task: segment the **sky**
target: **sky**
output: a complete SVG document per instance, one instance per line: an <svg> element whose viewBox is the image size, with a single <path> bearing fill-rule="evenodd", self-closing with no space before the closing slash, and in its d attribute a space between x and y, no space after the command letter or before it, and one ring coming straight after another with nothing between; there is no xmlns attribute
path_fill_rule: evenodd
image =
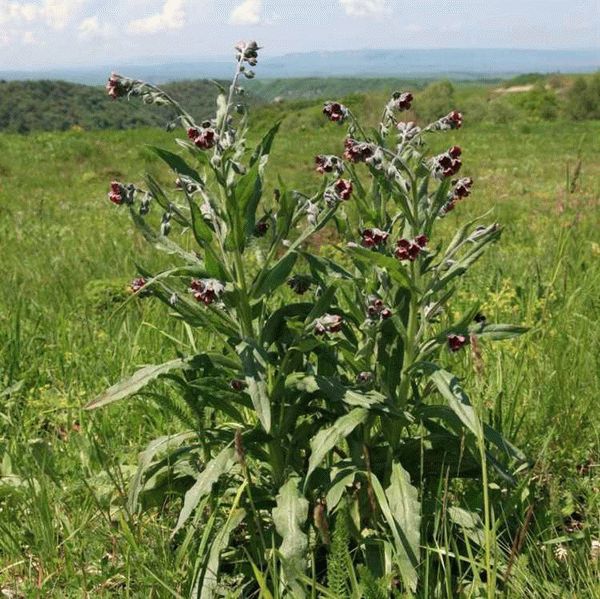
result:
<svg viewBox="0 0 600 599"><path fill-rule="evenodd" d="M113 63L168 62L172 60L200 61L229 57L235 42L241 39L256 39L264 48L263 54L272 56L317 50L432 48L526 48L579 49L600 47L600 0L411 0L260 0L0 0L0 70L109 65Z"/></svg>

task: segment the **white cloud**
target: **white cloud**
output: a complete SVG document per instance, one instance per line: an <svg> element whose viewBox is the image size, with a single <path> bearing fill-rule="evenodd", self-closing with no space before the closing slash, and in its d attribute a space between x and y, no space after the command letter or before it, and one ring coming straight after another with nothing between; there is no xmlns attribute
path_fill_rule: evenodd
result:
<svg viewBox="0 0 600 599"><path fill-rule="evenodd" d="M99 16L92 16L83 20L78 26L79 38L85 40L99 38L109 38L112 34L111 26L106 23L100 23L98 17Z"/></svg>
<svg viewBox="0 0 600 599"><path fill-rule="evenodd" d="M135 34L153 34L161 31L181 29L185 24L185 19L184 0L165 0L162 10L158 13L142 18L131 21L128 25L128 32Z"/></svg>
<svg viewBox="0 0 600 599"><path fill-rule="evenodd" d="M12 23L10 24L30 23L34 21L42 21L53 28L59 30L63 30L87 0L45 0L40 4L36 4L29 2L20 2L5 0L0 0L0 24Z"/></svg>
<svg viewBox="0 0 600 599"><path fill-rule="evenodd" d="M386 5L386 0L339 0L341 6L349 16L363 17L368 16L377 16L382 15L388 12Z"/></svg>
<svg viewBox="0 0 600 599"><path fill-rule="evenodd" d="M24 44L31 45L36 43L36 40L34 34L30 31L26 31L23 35L22 40Z"/></svg>
<svg viewBox="0 0 600 599"><path fill-rule="evenodd" d="M263 0L245 0L233 9L230 15L229 22L234 25L255 25L261 23L261 15L263 8Z"/></svg>

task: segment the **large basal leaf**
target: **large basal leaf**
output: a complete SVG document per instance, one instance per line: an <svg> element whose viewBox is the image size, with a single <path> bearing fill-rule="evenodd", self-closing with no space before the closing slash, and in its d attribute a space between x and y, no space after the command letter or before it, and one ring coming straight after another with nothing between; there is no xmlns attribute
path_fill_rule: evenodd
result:
<svg viewBox="0 0 600 599"><path fill-rule="evenodd" d="M482 424L479 418L470 402L468 397L463 390L457 378L448 371L442 369L438 369L430 374L430 378L441 394L447 401L449 406L454 412L465 426L481 441L483 438L483 429Z"/></svg>
<svg viewBox="0 0 600 599"><path fill-rule="evenodd" d="M389 487L386 491L387 500L394 518L397 523L401 546L400 553L402 557L400 564L401 573L411 591L415 591L417 584L417 567L419 563L420 545L421 506L418 497L418 491L411 483L410 476L399 463L394 463Z"/></svg>
<svg viewBox="0 0 600 599"><path fill-rule="evenodd" d="M358 426L367 420L369 413L368 409L360 408L356 408L338 419L332 426L321 431L310 441L311 451L306 479L307 480L312 472L316 469L331 450L339 443L343 440Z"/></svg>
<svg viewBox="0 0 600 599"><path fill-rule="evenodd" d="M308 538L302 529L307 522L309 503L299 492L298 485L299 479L293 476L281 487L276 499L277 506L272 510L273 522L276 529L282 540L279 550L282 559L285 576L285 582L289 587L294 597L303 597L302 587L297 583L297 577L303 575L306 567L306 554L308 546Z"/></svg>
<svg viewBox="0 0 600 599"><path fill-rule="evenodd" d="M183 527L196 508L202 498L210 493L213 486L223 474L229 472L235 463L235 450L229 447L225 449L213 459L207 463L203 471L199 473L195 483L188 491L185 495L183 506L181 510L175 527L170 537L174 537L179 530Z"/></svg>
<svg viewBox="0 0 600 599"><path fill-rule="evenodd" d="M188 365L188 359L177 359L158 365L149 365L139 370L132 376L114 385L86 405L85 409L89 410L96 409L132 395L136 393L148 384L159 377L168 373L173 370L186 368Z"/></svg>
<svg viewBox="0 0 600 599"><path fill-rule="evenodd" d="M257 415L265 431L270 433L271 425L271 411L270 400L267 387L265 367L265 356L260 352L258 348L243 341L236 348L241 358L245 376L245 380L247 387L246 391L250 396Z"/></svg>

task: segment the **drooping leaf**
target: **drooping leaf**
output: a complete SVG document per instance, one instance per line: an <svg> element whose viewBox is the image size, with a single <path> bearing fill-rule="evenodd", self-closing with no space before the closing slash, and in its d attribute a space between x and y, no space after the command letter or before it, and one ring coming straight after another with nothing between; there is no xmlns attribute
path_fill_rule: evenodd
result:
<svg viewBox="0 0 600 599"><path fill-rule="evenodd" d="M306 478L307 481L312 472L320 465L322 461L333 448L344 439L358 426L366 421L369 414L368 410L361 408L355 408L350 412L339 418L332 426L322 430L310 441L311 453Z"/></svg>
<svg viewBox="0 0 600 599"><path fill-rule="evenodd" d="M223 474L228 473L235 464L235 450L229 446L207 463L204 469L199 474L194 484L185 495L183 506L179 514L178 520L175 527L172 532L171 537L174 537L179 530L183 527L196 508L202 498L210 493L213 486Z"/></svg>
<svg viewBox="0 0 600 599"><path fill-rule="evenodd" d="M84 409L89 410L96 409L130 396L136 393L148 384L163 375L173 370L186 368L188 365L188 360L179 358L159 365L149 365L139 370L132 376L114 385L86 405Z"/></svg>
<svg viewBox="0 0 600 599"><path fill-rule="evenodd" d="M266 379L266 364L265 357L257 347L243 342L236 347L242 361L247 388L246 390L251 399L257 415L265 431L270 433L271 425L271 408Z"/></svg>
<svg viewBox="0 0 600 599"><path fill-rule="evenodd" d="M478 440L482 440L483 436L483 429L482 424L479 418L470 402L468 397L462 388L457 378L449 372L443 369L439 368L430 374L430 378L441 394L447 401L449 406L459 418L463 424L473 433Z"/></svg>
<svg viewBox="0 0 600 599"><path fill-rule="evenodd" d="M285 577L285 582L290 588L294 597L299 597L303 595L301 586L297 580L298 576L303 575L306 567L306 554L308 546L308 537L302 529L307 520L309 503L301 494L298 488L299 477L291 477L280 489L276 499L277 507L272 510L273 522L278 534L283 538L279 550L281 555Z"/></svg>

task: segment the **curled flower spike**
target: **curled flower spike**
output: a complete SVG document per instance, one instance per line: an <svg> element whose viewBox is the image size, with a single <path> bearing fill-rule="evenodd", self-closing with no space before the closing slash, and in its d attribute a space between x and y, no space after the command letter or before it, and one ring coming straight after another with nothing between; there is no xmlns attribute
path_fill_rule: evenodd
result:
<svg viewBox="0 0 600 599"><path fill-rule="evenodd" d="M424 235L419 235L413 240L402 239L398 240L395 255L399 260L403 261L407 260L414 261L416 259L428 242L428 238Z"/></svg>
<svg viewBox="0 0 600 599"><path fill-rule="evenodd" d="M298 295L302 295L308 291L312 283L312 279L308 276L296 275L289 279L287 283L290 288Z"/></svg>
<svg viewBox="0 0 600 599"><path fill-rule="evenodd" d="M353 186L351 180L342 179L338 179L335 183L333 188L338 197L343 201L347 201L350 197L353 190Z"/></svg>
<svg viewBox="0 0 600 599"><path fill-rule="evenodd" d="M389 235L388 233L377 228L370 229L365 229L361 232L362 242L362 246L367 248L371 248L383 245L386 242Z"/></svg>
<svg viewBox="0 0 600 599"><path fill-rule="evenodd" d="M461 348L467 344L467 338L462 335L451 334L447 336L447 341L450 351L455 352L459 351Z"/></svg>
<svg viewBox="0 0 600 599"><path fill-rule="evenodd" d="M327 117L330 121L334 122L343 123L346 119L348 115L348 109L344 105L337 102L326 102L324 105L323 112Z"/></svg>
<svg viewBox="0 0 600 599"><path fill-rule="evenodd" d="M241 41L236 44L235 48L236 52L236 57L238 61L243 58L244 62L247 62L251 66L256 66L257 62L258 52L260 49L256 41L251 41L247 42Z"/></svg>
<svg viewBox="0 0 600 599"><path fill-rule="evenodd" d="M210 305L220 298L224 291L224 285L219 281L215 279L193 279L190 284L190 290L197 302L202 302L206 305Z"/></svg>
<svg viewBox="0 0 600 599"><path fill-rule="evenodd" d="M130 285L131 292L135 294L139 293L146 285L147 283L146 279L142 277L140 277L133 280Z"/></svg>
<svg viewBox="0 0 600 599"><path fill-rule="evenodd" d="M345 141L345 145L344 158L349 161L355 163L364 162L373 157L375 153L375 149L373 145L365 142L360 142L352 138L347 138Z"/></svg>
<svg viewBox="0 0 600 599"><path fill-rule="evenodd" d="M213 148L218 140L218 136L215 130L211 126L200 129L194 128L189 128L187 132L189 139L199 148L205 150Z"/></svg>
<svg viewBox="0 0 600 599"><path fill-rule="evenodd" d="M315 157L316 171L322 174L334 172L341 174L344 169L344 165L340 158L334 155L319 155Z"/></svg>
<svg viewBox="0 0 600 599"><path fill-rule="evenodd" d="M124 188L120 182L116 181L112 181L110 187L110 191L108 195L109 200L113 203L117 205L121 205L124 201L125 196L126 194Z"/></svg>
<svg viewBox="0 0 600 599"><path fill-rule="evenodd" d="M411 92L395 92L392 97L393 99L393 103L395 108L402 111L410 109L413 100L413 96Z"/></svg>
<svg viewBox="0 0 600 599"><path fill-rule="evenodd" d="M456 199L460 199L468 197L470 195L473 182L472 178L461 178L455 182L455 185L453 193L453 197Z"/></svg>
<svg viewBox="0 0 600 599"><path fill-rule="evenodd" d="M130 80L124 78L119 75L112 73L107 82L106 87L107 92L110 97L115 100L128 94L132 87L132 84Z"/></svg>
<svg viewBox="0 0 600 599"><path fill-rule="evenodd" d="M335 333L339 332L342 328L343 322L343 318L338 315L325 314L320 318L315 321L314 331L316 335L323 335L327 333Z"/></svg>

